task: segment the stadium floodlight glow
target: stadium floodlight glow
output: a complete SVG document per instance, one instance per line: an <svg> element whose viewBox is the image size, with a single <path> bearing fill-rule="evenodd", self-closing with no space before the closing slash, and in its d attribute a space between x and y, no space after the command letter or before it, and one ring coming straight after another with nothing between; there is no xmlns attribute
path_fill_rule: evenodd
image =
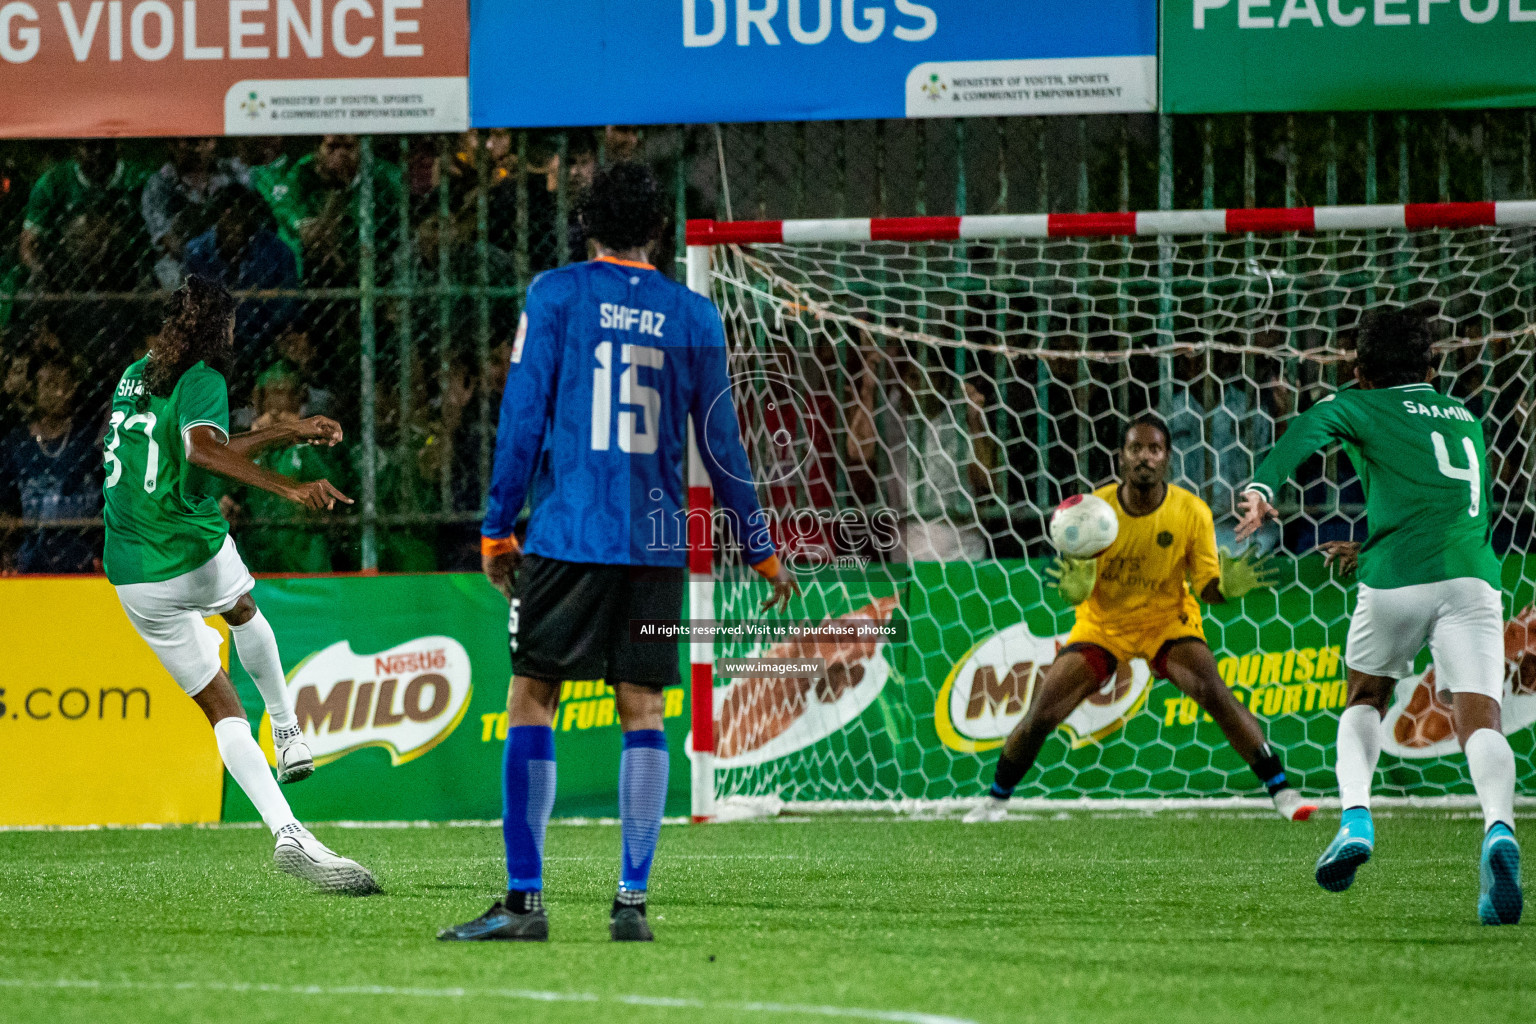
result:
<svg viewBox="0 0 1536 1024"><path fill-rule="evenodd" d="M1366 309L1433 301L1443 311L1442 386L1477 407L1488 429L1495 525L1512 557L1528 554L1536 455L1536 201L1326 207L687 223L688 286L714 299L724 319L738 406L764 506L807 573L807 616L907 620L911 637L900 644L817 651L832 666L824 680L714 680L715 659L773 654L761 645L701 641L691 644L693 816L707 820L724 797L851 805L976 797L1001 739L1020 717L1072 617L1020 556L1043 554L1044 521L1059 500L1110 480L1120 424L1141 408L1161 412L1176 433L1173 478L1204 496L1222 524L1236 488L1297 409L1346 382L1352 328ZM1070 717L1018 794L1021 798L1226 798L1252 791L1245 767L1225 763L1221 738L1189 702L1133 663ZM1206 617L1221 674L1261 719L1303 788L1331 794L1333 718L1342 702L1347 581L1330 579ZM1382 796L1428 798L1455 792L1462 765L1421 672L1405 682L1385 724L1387 754L1401 759ZM750 619L755 580L704 517L689 516L690 619ZM1313 482L1280 496L1289 522L1314 539L1360 518L1357 493L1336 455ZM894 506L901 517L895 549L818 527L785 528ZM1536 692L1516 672L1505 704L1506 732L1536 723ZM697 448L690 448L690 511L708 511L712 496ZM791 403L771 385L742 384L765 367L800 381ZM1520 632L1536 617L1515 607L1508 629ZM786 464L796 476L768 483L767 467ZM1531 592L1529 558L1520 562L1519 587Z"/></svg>

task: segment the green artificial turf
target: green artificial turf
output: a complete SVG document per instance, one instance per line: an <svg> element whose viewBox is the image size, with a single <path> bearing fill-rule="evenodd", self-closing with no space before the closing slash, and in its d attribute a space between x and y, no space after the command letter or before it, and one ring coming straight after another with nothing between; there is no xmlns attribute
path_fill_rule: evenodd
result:
<svg viewBox="0 0 1536 1024"><path fill-rule="evenodd" d="M825 819L664 828L652 886L655 945L612 945L604 929L617 869L617 827L553 825L547 842L550 944L442 945L434 931L483 912L503 879L499 828L315 829L324 841L376 868L387 894L363 899L318 896L272 868L267 834L251 829L0 833L0 1019L8 1022L323 1021L603 1021L644 1022L885 1020L923 1022L927 1013L969 1021L1156 1022L1530 1020L1536 1000L1536 925L1485 929L1476 923L1478 820L1444 814L1389 812L1378 816L1378 855L1346 895L1325 894L1311 881L1311 864L1337 824L1332 814L1300 826L1257 816L1062 814L981 827L936 820Z"/></svg>

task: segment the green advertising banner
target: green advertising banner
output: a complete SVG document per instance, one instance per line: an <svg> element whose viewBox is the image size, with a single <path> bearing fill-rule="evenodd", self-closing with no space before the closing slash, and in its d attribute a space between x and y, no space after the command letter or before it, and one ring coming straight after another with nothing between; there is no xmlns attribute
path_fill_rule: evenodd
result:
<svg viewBox="0 0 1536 1024"><path fill-rule="evenodd" d="M847 667L848 685L795 693L754 680L737 680L716 697L721 795L772 796L789 801L966 797L982 794L1003 739L1021 717L1073 624L1073 611L1040 582L1044 561L913 564L907 580L807 588L806 618L889 615L908 624L908 638L872 649L816 652ZM1281 556L1282 586L1250 594L1242 603L1204 608L1206 634L1224 681L1260 720L1294 778L1308 791L1329 795L1337 789L1331 767L1337 715L1346 700L1344 652L1354 587L1331 576L1317 555L1295 560ZM1017 792L1024 797L1190 797L1263 794L1255 778L1196 704L1138 660L1129 664L1067 719ZM1437 796L1472 792L1447 709L1436 697L1425 651L1413 675L1401 681L1386 721L1378 791L1385 795ZM1532 609L1532 565L1512 556L1505 565L1507 679L1503 722L1516 752L1522 792L1536 790L1536 617Z"/></svg>
<svg viewBox="0 0 1536 1024"><path fill-rule="evenodd" d="M1071 627L1074 612L1040 582L1044 561L920 563L853 579L844 571L807 584L789 617L816 623L874 622L899 626L890 641L721 642L720 657L820 657L828 668L822 679L742 678L718 681L715 696L717 795L824 801L965 798L983 792L1002 740L1022 716ZM299 718L320 766L315 777L285 790L301 820L497 819L507 683L506 602L477 575L262 579L254 595L277 633ZM1332 747L1345 693L1344 649L1354 586L1332 577L1317 556L1278 559L1282 585L1204 611L1206 633L1226 685L1258 716L1293 777L1307 792L1333 794ZM1259 794L1257 781L1194 702L1134 660L1067 718L1017 792L1026 797L1193 797ZM1426 651L1412 675L1401 681L1386 721L1378 793L1435 797L1472 792L1447 709L1436 697ZM556 721L559 816L614 815L620 739L612 694L602 681L567 681ZM1524 793L1536 790L1536 634L1531 563L1513 555L1505 563L1507 673L1504 715ZM681 685L666 691L665 719L673 757L667 814L688 813L688 697ZM753 618L766 584L721 584L720 618ZM225 782L224 820L255 820L256 814L237 787ZM261 700L237 666L233 672L253 721L262 721ZM269 728L258 731L270 752Z"/></svg>
<svg viewBox="0 0 1536 1024"><path fill-rule="evenodd" d="M1167 113L1185 113L1519 107L1536 105L1536 0L1163 0L1161 7L1161 107Z"/></svg>
<svg viewBox="0 0 1536 1024"><path fill-rule="evenodd" d="M253 595L276 632L298 717L319 767L310 779L283 789L300 820L424 820L493 819L501 817L501 756L507 728L506 699L510 674L506 600L479 575L446 575L261 579ZM601 681L566 681L555 731L558 765L557 816L611 816L617 814L617 777L621 741L612 691ZM683 750L688 724L684 686L665 691L665 721L673 760L667 814L687 814L690 772ZM254 685L232 657L231 674L270 758L270 727ZM223 819L242 822L259 817L242 792L226 777Z"/></svg>

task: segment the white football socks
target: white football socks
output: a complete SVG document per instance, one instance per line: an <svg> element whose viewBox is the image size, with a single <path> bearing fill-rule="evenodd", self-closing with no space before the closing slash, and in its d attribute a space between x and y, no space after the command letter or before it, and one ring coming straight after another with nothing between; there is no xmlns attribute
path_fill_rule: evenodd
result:
<svg viewBox="0 0 1536 1024"><path fill-rule="evenodd" d="M268 765L265 757L252 735L249 724L244 718L224 718L213 726L220 757L231 775L255 807L267 827L275 834L281 829L297 822Z"/></svg>
<svg viewBox="0 0 1536 1024"><path fill-rule="evenodd" d="M275 745L281 748L288 739L299 736L294 708L288 694L275 634L259 608L253 617L241 626L230 625L235 648L241 663L251 677L262 697L271 719Z"/></svg>
<svg viewBox="0 0 1536 1024"><path fill-rule="evenodd" d="M1367 705L1353 705L1345 709L1339 717L1336 747L1336 772L1342 808L1369 807L1372 783L1381 748L1381 716L1375 708Z"/></svg>
<svg viewBox="0 0 1536 1024"><path fill-rule="evenodd" d="M1514 826L1513 806L1515 779L1515 765L1513 751L1503 733L1485 727L1474 732L1466 742L1465 751L1472 779L1483 810L1486 830L1496 823L1503 822L1512 830Z"/></svg>

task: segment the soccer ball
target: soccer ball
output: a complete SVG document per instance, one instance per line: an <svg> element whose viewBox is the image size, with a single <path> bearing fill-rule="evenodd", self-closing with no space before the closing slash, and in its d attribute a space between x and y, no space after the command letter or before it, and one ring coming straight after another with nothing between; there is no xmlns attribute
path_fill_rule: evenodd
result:
<svg viewBox="0 0 1536 1024"><path fill-rule="evenodd" d="M1118 519L1112 507L1102 498L1089 494L1069 497L1054 510L1049 525L1050 540L1060 553L1071 558L1093 558L1105 551L1116 539L1118 532Z"/></svg>

